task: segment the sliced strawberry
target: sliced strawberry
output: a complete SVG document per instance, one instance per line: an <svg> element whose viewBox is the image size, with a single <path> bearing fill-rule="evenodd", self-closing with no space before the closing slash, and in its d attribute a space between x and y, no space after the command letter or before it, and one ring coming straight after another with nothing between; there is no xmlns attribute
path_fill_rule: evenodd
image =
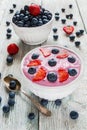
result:
<svg viewBox="0 0 87 130"><path fill-rule="evenodd" d="M29 11L31 15L36 16L40 14L40 6L39 6L36 4L31 4L29 7Z"/></svg>
<svg viewBox="0 0 87 130"><path fill-rule="evenodd" d="M57 58L62 59L68 57L68 55L69 55L67 51L64 51L60 52L57 56Z"/></svg>
<svg viewBox="0 0 87 130"><path fill-rule="evenodd" d="M45 69L41 67L37 72L33 79L33 81L39 81L44 79L46 75L46 70Z"/></svg>
<svg viewBox="0 0 87 130"><path fill-rule="evenodd" d="M36 66L41 65L41 61L39 60L34 60L30 61L27 65L27 67L34 66Z"/></svg>
<svg viewBox="0 0 87 130"><path fill-rule="evenodd" d="M59 82L62 82L67 80L69 76L68 72L64 69L60 68L58 71L59 77Z"/></svg>
<svg viewBox="0 0 87 130"><path fill-rule="evenodd" d="M49 50L45 48L40 48L40 50L45 58L46 57L47 57L51 55L51 54L50 50Z"/></svg>
<svg viewBox="0 0 87 130"><path fill-rule="evenodd" d="M64 26L63 29L65 33L69 35L73 33L74 29L74 27L72 26Z"/></svg>

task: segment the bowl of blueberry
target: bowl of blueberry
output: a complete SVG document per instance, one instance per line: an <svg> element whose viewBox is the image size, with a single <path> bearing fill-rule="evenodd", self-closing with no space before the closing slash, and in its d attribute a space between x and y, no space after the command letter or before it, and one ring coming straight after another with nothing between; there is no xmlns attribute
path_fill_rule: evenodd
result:
<svg viewBox="0 0 87 130"><path fill-rule="evenodd" d="M24 9L20 9L22 10L16 12L13 17L12 20L12 24L14 29L16 33L23 42L30 45L35 45L40 44L47 40L51 30L53 21L53 14L48 10L47 10L44 8L40 6L35 4L30 4L32 5L26 6L28 5L24 6Z"/></svg>

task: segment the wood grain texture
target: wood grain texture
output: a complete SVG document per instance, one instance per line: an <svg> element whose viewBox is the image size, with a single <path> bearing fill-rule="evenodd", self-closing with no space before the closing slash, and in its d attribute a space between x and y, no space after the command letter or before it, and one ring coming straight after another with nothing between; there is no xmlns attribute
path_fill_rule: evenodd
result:
<svg viewBox="0 0 87 130"><path fill-rule="evenodd" d="M86 33L87 33L87 17L86 13L87 9L87 1L85 0L76 0L78 6L79 12L83 22Z"/></svg>
<svg viewBox="0 0 87 130"><path fill-rule="evenodd" d="M5 90L5 87L3 81L3 77L10 73L20 80L21 83L24 90L30 94L28 87L28 84L26 84L22 76L20 68L21 64L21 61L24 55L30 50L38 46L31 46L23 44L19 38L18 38L13 29L11 25L10 24L10 28L12 28L12 38L9 40L6 39L6 30L7 28L5 23L7 19L8 20L11 21L12 15L13 14L9 14L9 9L12 8L12 4L15 3L17 4L17 9L21 8L25 4L33 2L31 1L26 0L21 2L21 0L4 0L0 1L0 31L1 29L0 38L0 72L2 73L2 77L0 80L0 96L2 96L2 102L0 105L0 130L52 130L87 130L87 116L86 118L87 112L87 59L87 48L86 50L87 42L87 36L85 33L82 37L74 39L76 40L80 40L81 42L81 49L76 48L73 42L70 42L68 37L65 36L65 34L62 29L64 25L62 23L61 25L61 18L65 18L65 14L69 14L73 12L74 16L73 20L67 20L65 25L73 25L73 21L77 20L78 24L75 28L75 29L74 33L80 29L84 29L84 25L78 10L76 1L74 0L67 0L69 1L61 0L44 0L43 3L43 7L45 7L52 11L54 13L58 11L60 14L60 21L55 21L54 19L53 27L57 27L58 28L58 32L57 33L59 36L58 41L54 41L52 35L53 37L53 32L51 31L50 35L47 41L41 45L50 44L65 46L65 45L79 54L83 60L84 71L82 77L80 82L79 80L79 84L74 84L79 86L79 88L69 96L63 99L62 100L62 105L59 107L55 105L55 102L49 102L47 106L52 112L52 116L50 117L46 117L39 113L38 112L37 110L32 104L25 96L21 94L17 94L15 98L16 103L14 107L7 116L3 114L2 109L3 105L7 104L8 98L8 94ZM6 61L7 53L6 49L8 44L14 42L15 42L19 45L20 49L19 53L14 57L14 62L11 66L7 66ZM75 110L79 112L79 117L78 119L74 121L70 119L69 114L71 110ZM36 116L34 120L30 121L27 117L29 112L34 112ZM65 8L67 12L63 13L61 12L61 8ZM73 4L73 8L71 9L68 8L69 4ZM41 1L34 0L34 2L38 2L39 3ZM32 94L33 98L37 98L37 97Z"/></svg>

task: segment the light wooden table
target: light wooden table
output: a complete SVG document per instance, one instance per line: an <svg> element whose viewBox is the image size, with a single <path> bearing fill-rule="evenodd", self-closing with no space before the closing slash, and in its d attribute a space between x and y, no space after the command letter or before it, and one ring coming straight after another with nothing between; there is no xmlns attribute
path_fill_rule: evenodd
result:
<svg viewBox="0 0 87 130"><path fill-rule="evenodd" d="M15 33L11 25L9 26L12 30L12 38L8 40L6 38L6 28L7 30L6 23L5 25L6 20L11 21L13 14L9 14L9 9L12 8L12 4L15 3L17 4L17 9L16 7L15 11L25 4L26 3L30 3L30 1L28 0L0 0L0 71L2 75L2 77L0 80L0 96L2 97L2 101L0 105L0 130L87 130L87 33L86 35L87 29L87 14L86 16L87 8L87 1L85 0L43 0L43 4L46 8L51 9L54 13L58 11L60 14L60 19L58 22L54 20L54 22L53 27L57 27L58 31L59 39L56 41L53 40L53 32L51 31L50 35L47 42L43 44L51 44L64 46L67 45L67 47L75 51L82 57L83 61L83 68L84 66L83 76L78 85L80 87L74 91L71 95L63 99L62 98L62 103L60 107L56 106L54 102L49 102L47 106L52 112L52 116L50 117L46 117L37 111L37 110L33 105L26 97L21 94L16 95L15 99L16 103L15 103L14 107L7 116L3 114L2 108L7 102L8 98L8 94L5 90L5 86L3 82L3 77L7 75L8 74L12 74L21 81L22 86L25 90L35 98L39 100L36 96L29 92L28 86L24 80L23 81L22 75L20 69L20 64L23 57L28 51L36 47L37 46L29 46L22 43ZM73 13L74 17L73 16L73 20L67 20L66 25L70 24L71 25L72 25L74 20L78 22L77 26L75 28L75 32L79 30L80 29L84 29L85 31L83 36L79 38L74 39L76 40L80 40L81 42L81 49L76 48L74 42L70 42L68 38L64 35L64 33L62 29L64 25L61 22L61 18L65 18L65 14L69 14L67 13ZM20 48L20 50L18 54L14 57L14 61L12 65L10 66L9 67L6 63L7 52L6 49L9 43L10 44L11 43L14 42L18 44ZM79 114L79 119L75 120L70 119L69 114L71 110L77 110ZM27 116L30 112L34 112L35 114L35 119L31 121L27 118ZM61 12L61 8L65 8L67 12L63 13ZM69 4L73 5L73 9L69 9ZM38 2L38 3L41 1L37 0L33 0Z"/></svg>

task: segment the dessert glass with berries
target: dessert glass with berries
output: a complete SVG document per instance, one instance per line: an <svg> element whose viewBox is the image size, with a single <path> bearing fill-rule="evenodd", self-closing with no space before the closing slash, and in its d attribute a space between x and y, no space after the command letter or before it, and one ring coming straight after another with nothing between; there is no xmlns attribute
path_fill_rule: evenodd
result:
<svg viewBox="0 0 87 130"><path fill-rule="evenodd" d="M35 45L40 44L47 40L51 30L53 21L53 14L48 10L36 4L30 4L32 5L27 6L29 5L24 6L24 9L20 9L22 10L16 12L13 17L12 20L12 24L14 29L16 33L23 42L28 44L31 45Z"/></svg>
<svg viewBox="0 0 87 130"><path fill-rule="evenodd" d="M82 61L80 57L73 51L64 47L62 47L51 45L47 45L45 46L37 47L26 54L23 59L21 65L21 70L25 80L26 81L31 92L40 97L45 99L52 100L60 99L65 97L72 93L79 85L82 74Z"/></svg>

